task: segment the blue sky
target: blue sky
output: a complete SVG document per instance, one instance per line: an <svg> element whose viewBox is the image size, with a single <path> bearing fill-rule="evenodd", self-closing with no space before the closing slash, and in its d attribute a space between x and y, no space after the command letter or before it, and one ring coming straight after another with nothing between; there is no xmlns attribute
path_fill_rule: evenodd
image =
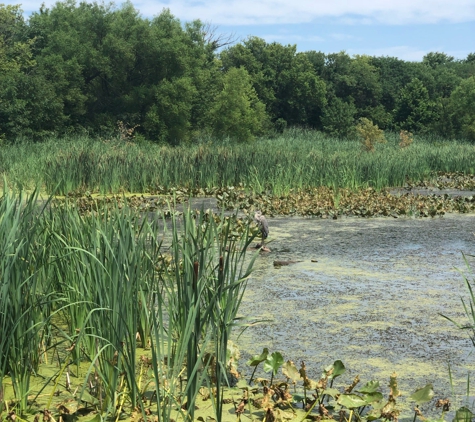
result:
<svg viewBox="0 0 475 422"><path fill-rule="evenodd" d="M419 61L426 53L440 51L462 60L471 52L475 53L475 0L252 0L131 0L143 17L151 18L167 8L183 22L199 19L216 27L216 34L233 34L238 41L253 35L263 38L269 42L276 41L283 44L296 44L299 51L315 50L330 53L345 51L350 55L361 54L398 57L405 60ZM22 7L26 13L39 10L41 1L23 0ZM21 1L6 0L6 4L17 4ZM45 0L47 7L55 1Z"/></svg>

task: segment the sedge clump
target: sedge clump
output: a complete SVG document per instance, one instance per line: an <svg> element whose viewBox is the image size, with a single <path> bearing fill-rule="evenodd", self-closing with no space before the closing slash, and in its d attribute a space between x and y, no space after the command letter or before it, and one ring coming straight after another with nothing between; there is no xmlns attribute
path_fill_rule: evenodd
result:
<svg viewBox="0 0 475 422"><path fill-rule="evenodd" d="M401 148L405 148L409 146L413 143L413 134L410 132L402 129L399 135L400 139L399 147Z"/></svg>
<svg viewBox="0 0 475 422"><path fill-rule="evenodd" d="M386 143L386 139L384 135L384 131L381 129L369 119L365 118L360 118L359 122L356 126L356 130L359 136L362 147L364 151L370 152L374 151L376 143Z"/></svg>

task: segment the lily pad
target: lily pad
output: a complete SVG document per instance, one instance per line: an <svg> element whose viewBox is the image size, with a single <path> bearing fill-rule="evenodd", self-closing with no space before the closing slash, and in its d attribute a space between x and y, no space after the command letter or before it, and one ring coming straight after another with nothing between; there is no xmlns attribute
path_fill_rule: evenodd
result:
<svg viewBox="0 0 475 422"><path fill-rule="evenodd" d="M329 372L328 380L329 379L334 379L338 376L343 374L346 370L345 366L341 360L337 360L333 363L334 364L329 366L324 369L325 373L321 375L323 379Z"/></svg>
<svg viewBox="0 0 475 422"><path fill-rule="evenodd" d="M380 385L379 381L373 381L375 380L367 382L363 387L361 387L358 391L358 392L363 393L371 393L375 392L379 389Z"/></svg>
<svg viewBox="0 0 475 422"><path fill-rule="evenodd" d="M364 398L361 397L355 394L341 394L338 399L337 403L349 409L354 409L363 406L365 406L367 403Z"/></svg>
<svg viewBox="0 0 475 422"><path fill-rule="evenodd" d="M289 360L283 364L282 367L282 371L285 376L295 382L297 382L300 378L300 374L294 363Z"/></svg>
<svg viewBox="0 0 475 422"><path fill-rule="evenodd" d="M379 392L373 392L369 393L364 393L363 396L367 404L371 404L377 402L379 402L383 400L383 394Z"/></svg>
<svg viewBox="0 0 475 422"><path fill-rule="evenodd" d="M251 358L247 363L247 365L254 366L256 366L267 359L269 351L268 352L268 348L264 348L262 353L260 355L256 355Z"/></svg>
<svg viewBox="0 0 475 422"><path fill-rule="evenodd" d="M433 387L430 383L426 385L426 386L415 391L410 397L413 400L419 405L425 403L429 401L433 398L434 394Z"/></svg>
<svg viewBox="0 0 475 422"><path fill-rule="evenodd" d="M284 361L282 354L279 352L273 352L264 362L264 366L263 368L266 373L272 371L274 375L276 375L279 368L283 365Z"/></svg>
<svg viewBox="0 0 475 422"><path fill-rule="evenodd" d="M322 393L323 395L327 395L332 397L335 398L341 394L339 390L335 388L326 388Z"/></svg>

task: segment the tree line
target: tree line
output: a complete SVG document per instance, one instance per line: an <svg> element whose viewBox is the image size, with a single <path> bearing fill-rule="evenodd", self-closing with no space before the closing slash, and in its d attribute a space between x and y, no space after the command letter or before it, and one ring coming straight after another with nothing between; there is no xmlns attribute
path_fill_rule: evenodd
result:
<svg viewBox="0 0 475 422"><path fill-rule="evenodd" d="M65 0L47 9L44 5L25 20L20 6L0 5L0 140L14 141L19 138L40 139L47 136L62 136L75 133L104 134L120 129L142 139L173 144L192 141L204 136L244 141L297 126L316 129L338 137L351 137L360 118L368 119L381 129L393 131L405 130L420 134L434 133L447 138L475 139L475 54L471 53L461 61L441 52L430 52L419 62L411 62L392 57L350 56L344 52L328 54L316 51L297 52L297 45L285 45L252 36L238 43L216 33L216 29L198 20L183 24L166 9L152 19L143 18L130 2L118 8L107 4Z"/></svg>

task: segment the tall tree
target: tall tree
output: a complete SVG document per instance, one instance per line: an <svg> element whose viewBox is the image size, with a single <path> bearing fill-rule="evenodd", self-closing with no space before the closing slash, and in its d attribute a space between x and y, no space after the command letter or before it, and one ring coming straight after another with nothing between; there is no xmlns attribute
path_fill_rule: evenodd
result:
<svg viewBox="0 0 475 422"><path fill-rule="evenodd" d="M430 100L428 90L419 79L415 78L401 90L396 103L395 114L395 121L399 128L405 130L412 132L422 132L427 131L428 126L431 122L433 117L433 104Z"/></svg>
<svg viewBox="0 0 475 422"><path fill-rule="evenodd" d="M357 112L356 108L352 102L347 102L334 95L331 95L324 109L322 120L323 130L327 133L333 136L340 137L338 138L350 137L354 135L355 120L355 116Z"/></svg>
<svg viewBox="0 0 475 422"><path fill-rule="evenodd" d="M50 134L62 126L64 117L61 103L57 102L50 83L38 71L37 64L32 51L34 40L27 38L27 27L19 6L8 6L0 5L0 137L5 137L10 139L20 136L25 136L37 138Z"/></svg>
<svg viewBox="0 0 475 422"><path fill-rule="evenodd" d="M244 67L250 75L254 87L259 98L263 101L272 120L281 122L285 120L290 125L302 125L314 127L320 127L320 117L325 101L325 84L318 76L306 55L302 54L297 54L295 45L284 45L277 43L267 43L262 39L255 37L250 37L242 43L229 48L220 54L224 69L228 69L232 67Z"/></svg>
<svg viewBox="0 0 475 422"><path fill-rule="evenodd" d="M149 138L154 141L167 142L174 144L178 144L183 141L187 141L190 137L192 100L196 94L196 90L190 78L186 77L175 78L171 81L165 79L161 81L155 89L155 101L148 111L144 123L144 127Z"/></svg>
<svg viewBox="0 0 475 422"><path fill-rule="evenodd" d="M434 69L440 66L447 65L448 63L452 63L454 61L454 57L453 57L441 52L429 52L431 53L427 53L423 58L421 62L429 66Z"/></svg>
<svg viewBox="0 0 475 422"><path fill-rule="evenodd" d="M378 69L381 86L381 92L380 105L383 105L385 113L392 113L396 105L397 98L401 89L402 89L415 77L413 69L409 63L394 57L372 57L369 62ZM393 125L391 121L385 125L381 125L381 127L392 129ZM379 123L378 119L374 120Z"/></svg>
<svg viewBox="0 0 475 422"><path fill-rule="evenodd" d="M391 118L390 113L386 112L381 106L382 88L379 71L371 62L371 57L362 55L356 55L351 62L349 70L349 75L354 81L353 85L349 87L349 96L353 99L355 107L357 108L357 118L365 117L371 120L383 129L389 126Z"/></svg>
<svg viewBox="0 0 475 422"><path fill-rule="evenodd" d="M242 67L238 68L230 68L224 76L222 90L215 99L215 104L211 109L208 116L212 125L213 134L219 138L224 138L228 137L237 141L252 141L256 136L264 133L268 122L268 117L265 110L265 106L259 99L254 88L253 88L251 79L247 71Z"/></svg>
<svg viewBox="0 0 475 422"><path fill-rule="evenodd" d="M67 0L56 4L50 10L44 7L30 18L30 33L37 41L35 45L39 67L45 77L49 78L69 120L67 125L85 127L93 131L114 130L119 119L156 140L173 142L189 139L194 125L203 125L202 116L215 93L212 87L219 71L210 42L206 42L203 26L199 21L190 23L184 27L167 9L152 20L143 19L130 2L126 2L119 8L106 4L80 2L78 6L74 0Z"/></svg>
<svg viewBox="0 0 475 422"><path fill-rule="evenodd" d="M457 131L457 135L467 138L475 142L475 75L462 81L458 87L453 92L450 98L450 105L455 126Z"/></svg>

